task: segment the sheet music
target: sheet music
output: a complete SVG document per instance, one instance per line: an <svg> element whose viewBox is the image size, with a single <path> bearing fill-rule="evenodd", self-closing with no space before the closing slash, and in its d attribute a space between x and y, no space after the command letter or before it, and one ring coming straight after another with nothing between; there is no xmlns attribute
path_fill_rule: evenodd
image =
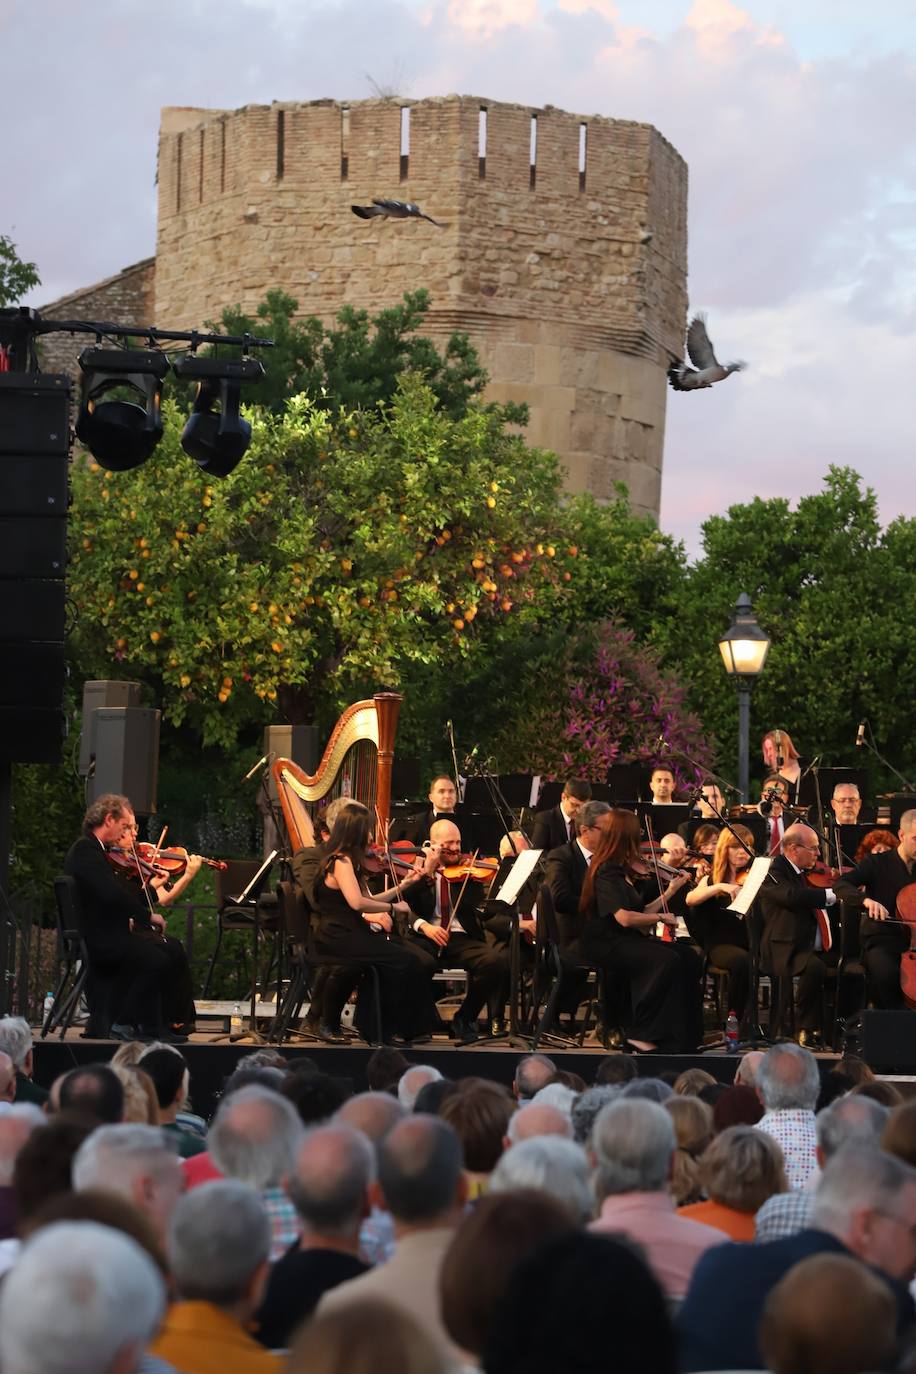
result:
<svg viewBox="0 0 916 1374"><path fill-rule="evenodd" d="M527 849L521 851L518 855L495 899L511 905L516 901L522 889L534 870L543 851L539 849Z"/></svg>
<svg viewBox="0 0 916 1374"><path fill-rule="evenodd" d="M754 859L738 895L727 909L740 915L745 916L757 895L769 871L771 858L767 856L762 856Z"/></svg>

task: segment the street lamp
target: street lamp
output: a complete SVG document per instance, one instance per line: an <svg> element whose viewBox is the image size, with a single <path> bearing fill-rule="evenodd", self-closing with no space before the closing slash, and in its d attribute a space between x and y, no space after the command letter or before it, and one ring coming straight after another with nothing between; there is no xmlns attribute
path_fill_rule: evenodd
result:
<svg viewBox="0 0 916 1374"><path fill-rule="evenodd" d="M750 695L755 682L763 669L770 645L770 640L759 625L753 613L752 603L747 593L740 593L736 604L731 625L719 640L718 645L727 674L734 682L738 692L739 713L738 752L738 780L742 803L747 801L749 774L749 741Z"/></svg>

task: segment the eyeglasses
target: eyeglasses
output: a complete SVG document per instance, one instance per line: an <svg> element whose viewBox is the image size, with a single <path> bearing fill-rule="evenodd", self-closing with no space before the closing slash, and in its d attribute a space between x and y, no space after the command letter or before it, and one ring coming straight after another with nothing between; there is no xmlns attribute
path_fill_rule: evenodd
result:
<svg viewBox="0 0 916 1374"><path fill-rule="evenodd" d="M792 847L799 849L804 849L810 852L819 852L820 846L818 843L810 844L798 841L792 841Z"/></svg>

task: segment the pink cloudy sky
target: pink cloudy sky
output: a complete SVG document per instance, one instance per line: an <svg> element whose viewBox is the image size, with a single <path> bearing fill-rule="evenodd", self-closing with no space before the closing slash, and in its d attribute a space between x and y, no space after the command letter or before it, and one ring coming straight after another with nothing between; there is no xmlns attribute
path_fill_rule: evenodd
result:
<svg viewBox="0 0 916 1374"><path fill-rule="evenodd" d="M38 263L44 283L36 303L101 278L153 251L155 226L155 152L160 105L234 106L277 99L358 98L371 93L366 75L411 97L457 92L653 122L690 165L690 301L709 313L711 334L723 354L749 359L751 370L707 395L670 397L661 523L697 551L700 521L736 501L815 490L830 462L853 465L877 489L883 519L916 514L912 451L916 334L916 6L907 0L664 0L226 0L2 0L0 37L9 132L0 144L0 228Z"/></svg>

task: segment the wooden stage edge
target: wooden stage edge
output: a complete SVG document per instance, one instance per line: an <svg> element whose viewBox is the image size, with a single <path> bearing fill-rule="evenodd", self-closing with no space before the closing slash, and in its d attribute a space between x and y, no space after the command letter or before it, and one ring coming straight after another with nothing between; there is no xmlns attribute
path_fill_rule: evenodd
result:
<svg viewBox="0 0 916 1374"><path fill-rule="evenodd" d="M278 1049L289 1061L307 1055L321 1071L350 1080L355 1092L367 1090L366 1067L373 1049L359 1041L340 1046L307 1041L260 1047L247 1038L230 1044L226 1038L197 1033L181 1050L187 1060L191 1077L191 1098L194 1109L207 1117L216 1105L222 1085L241 1059L259 1047ZM428 1044L411 1047L403 1052L411 1063L431 1064L446 1077L459 1078L475 1075L511 1085L517 1059L530 1051L524 1046L508 1046L500 1042L483 1042L473 1047L458 1046L436 1038ZM36 1036L34 1054L36 1081L48 1087L57 1076L81 1064L106 1062L117 1048L117 1041L83 1039L75 1029L62 1041L56 1036L43 1041ZM741 1056L714 1049L704 1054L678 1056L657 1054L634 1056L640 1076L649 1077L664 1072L680 1072L689 1068L703 1068L721 1082L732 1083ZM598 1044L580 1049L543 1045L540 1049L564 1069L577 1073L590 1085L605 1051ZM916 1091L916 1080L893 1075L889 1077L907 1094ZM824 1073L839 1059L835 1054L818 1055Z"/></svg>

